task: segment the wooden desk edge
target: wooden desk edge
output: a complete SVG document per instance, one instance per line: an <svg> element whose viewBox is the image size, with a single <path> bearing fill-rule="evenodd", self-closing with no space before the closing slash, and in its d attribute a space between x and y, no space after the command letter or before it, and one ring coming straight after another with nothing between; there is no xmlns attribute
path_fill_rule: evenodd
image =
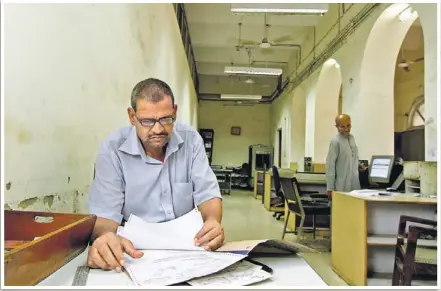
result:
<svg viewBox="0 0 441 291"><path fill-rule="evenodd" d="M395 196L359 196L348 194L350 193L336 191L338 192L333 192L333 196L335 194L349 196L361 200L368 202L387 202L406 203L427 204L437 204L437 198L416 197L410 196L411 197Z"/></svg>
<svg viewBox="0 0 441 291"><path fill-rule="evenodd" d="M340 277L350 286L356 286L356 284L355 284L341 273L332 263L331 265L331 269Z"/></svg>

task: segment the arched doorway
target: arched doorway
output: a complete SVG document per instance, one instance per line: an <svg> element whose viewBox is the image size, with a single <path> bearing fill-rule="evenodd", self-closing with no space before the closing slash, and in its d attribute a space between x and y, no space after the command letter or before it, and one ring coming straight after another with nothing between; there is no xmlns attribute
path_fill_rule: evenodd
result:
<svg viewBox="0 0 441 291"><path fill-rule="evenodd" d="M376 154L394 154L394 133L395 129L394 106L394 80L397 67L397 60L403 40L411 27L420 16L422 24L424 21L420 14L420 9L415 10L413 6L403 3L393 4L386 8L377 20L372 29L367 40L360 71L360 90L356 98L357 106L353 113L353 132L357 139L357 143L365 146L359 146L360 158L367 159ZM423 8L425 17L431 18L431 26L436 24L436 14L430 13L430 9L436 9L436 4L432 7L428 6ZM436 148L436 135L430 145L426 145L426 159L428 159L428 151L433 151L434 145ZM421 25L424 33L424 57L426 56L427 50L425 27ZM424 91L427 91L427 64L424 68L425 72ZM430 70L436 72L436 63L430 65ZM432 120L436 120L436 113L431 116ZM436 95L429 98L437 98Z"/></svg>
<svg viewBox="0 0 441 291"><path fill-rule="evenodd" d="M312 157L313 163L325 163L330 141L336 133L335 124L335 117L337 116L339 108L339 97L342 84L342 80L339 63L334 59L329 59L324 64L320 72L316 87L315 93L309 94L306 101L306 120L305 143L305 156Z"/></svg>

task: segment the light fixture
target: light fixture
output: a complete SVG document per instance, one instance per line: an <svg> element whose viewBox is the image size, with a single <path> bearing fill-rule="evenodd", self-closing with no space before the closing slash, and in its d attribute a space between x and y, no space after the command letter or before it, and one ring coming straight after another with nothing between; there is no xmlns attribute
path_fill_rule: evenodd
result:
<svg viewBox="0 0 441 291"><path fill-rule="evenodd" d="M274 4L272 3L256 3L252 4L242 3L235 4L231 4L231 13L262 13L285 14L317 14L322 15L328 11L328 4L305 4L283 3Z"/></svg>
<svg viewBox="0 0 441 291"><path fill-rule="evenodd" d="M254 84L255 82L253 79L249 78L245 81L245 83L250 84Z"/></svg>
<svg viewBox="0 0 441 291"><path fill-rule="evenodd" d="M398 67L402 68L406 68L410 66L409 65L405 60L402 60L398 65Z"/></svg>
<svg viewBox="0 0 441 291"><path fill-rule="evenodd" d="M335 63L334 67L335 65L335 68L339 69L340 67L341 66L337 63Z"/></svg>
<svg viewBox="0 0 441 291"><path fill-rule="evenodd" d="M230 100L259 100L263 97L259 95L246 95L234 94L236 95L228 94L222 94L221 97L221 99Z"/></svg>
<svg viewBox="0 0 441 291"><path fill-rule="evenodd" d="M276 68L266 68L246 67L238 67L226 66L224 70L224 73L229 74L235 74L256 75L263 75L278 76L282 74L282 69Z"/></svg>
<svg viewBox="0 0 441 291"><path fill-rule="evenodd" d="M398 14L398 19L402 22L406 21L411 20L417 17L416 13L417 12L412 10L411 6L408 6Z"/></svg>
<svg viewBox="0 0 441 291"><path fill-rule="evenodd" d="M260 43L259 46L259 47L263 49L270 48L271 46L271 45L268 41L264 41Z"/></svg>

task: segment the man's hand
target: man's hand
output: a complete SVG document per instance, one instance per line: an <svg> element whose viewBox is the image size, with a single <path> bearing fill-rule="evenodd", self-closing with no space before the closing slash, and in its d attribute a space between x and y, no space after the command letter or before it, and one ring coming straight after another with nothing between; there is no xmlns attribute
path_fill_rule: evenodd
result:
<svg viewBox="0 0 441 291"><path fill-rule="evenodd" d="M195 242L196 246L203 246L207 250L215 250L223 245L224 239L224 231L220 223L215 219L209 219L205 221L203 228L198 232L195 238Z"/></svg>
<svg viewBox="0 0 441 291"><path fill-rule="evenodd" d="M360 171L364 172L365 171L369 168L363 164L360 164L359 167Z"/></svg>
<svg viewBox="0 0 441 291"><path fill-rule="evenodd" d="M332 197L332 192L334 191L327 191L328 198L331 199Z"/></svg>
<svg viewBox="0 0 441 291"><path fill-rule="evenodd" d="M119 273L124 263L124 251L133 258L141 258L143 255L143 253L135 249L132 243L128 240L122 237L118 236L114 232L109 232L97 238L89 248L88 257L87 261L90 268L100 268L106 270L115 270Z"/></svg>

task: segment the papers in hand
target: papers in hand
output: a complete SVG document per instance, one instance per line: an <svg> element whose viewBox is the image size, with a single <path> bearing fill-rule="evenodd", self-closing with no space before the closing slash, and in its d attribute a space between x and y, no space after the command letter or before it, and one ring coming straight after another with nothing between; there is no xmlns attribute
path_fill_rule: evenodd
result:
<svg viewBox="0 0 441 291"><path fill-rule="evenodd" d="M144 256L139 259L132 259L127 256L125 267L130 276L137 286L165 286L185 282L192 279L215 273L243 259L245 255L232 254L226 253L220 253L205 251L175 251L149 250L144 252Z"/></svg>
<svg viewBox="0 0 441 291"><path fill-rule="evenodd" d="M194 238L203 226L203 220L200 213L196 208L194 210L176 219L161 223L149 223L132 214L129 218L124 227L119 229L118 235L126 238L131 241L136 249L145 250L203 250L203 247L197 247L194 243Z"/></svg>
<svg viewBox="0 0 441 291"><path fill-rule="evenodd" d="M196 209L183 216L171 221L160 223L149 223L132 214L124 227L119 229L118 234L126 238L131 241L136 249L143 250L144 256L139 259L133 259L126 254L125 268L132 279L138 286L158 286L171 285L187 281L195 278L205 276L217 272L237 262L246 256L226 253L217 253L205 251L202 247L195 246L194 239L203 226L203 220L199 211Z"/></svg>

